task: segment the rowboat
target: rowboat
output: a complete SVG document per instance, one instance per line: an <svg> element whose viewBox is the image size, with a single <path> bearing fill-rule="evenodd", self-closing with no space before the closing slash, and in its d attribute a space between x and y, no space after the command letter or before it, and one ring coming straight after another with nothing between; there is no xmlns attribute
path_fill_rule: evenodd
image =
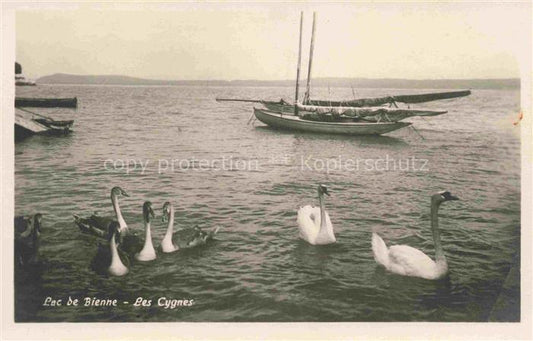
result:
<svg viewBox="0 0 533 341"><path fill-rule="evenodd" d="M15 97L15 107L58 107L77 108L77 97L71 98L35 98Z"/></svg>
<svg viewBox="0 0 533 341"><path fill-rule="evenodd" d="M65 132L65 129L69 129L73 126L74 120L53 120L49 118L34 118L33 121L37 122L51 129L52 130Z"/></svg>
<svg viewBox="0 0 533 341"><path fill-rule="evenodd" d="M354 121L353 118L345 118L338 121L330 122L308 120L296 115L277 112L259 108L254 108L254 114L257 119L271 127L278 129L318 133L331 134L358 135L378 135L387 133L411 125L409 122L389 122L385 121L379 122L370 122Z"/></svg>
<svg viewBox="0 0 533 341"><path fill-rule="evenodd" d="M69 133L74 123L74 120L54 120L48 117L18 108L15 108L15 139L19 140L32 135L65 135Z"/></svg>

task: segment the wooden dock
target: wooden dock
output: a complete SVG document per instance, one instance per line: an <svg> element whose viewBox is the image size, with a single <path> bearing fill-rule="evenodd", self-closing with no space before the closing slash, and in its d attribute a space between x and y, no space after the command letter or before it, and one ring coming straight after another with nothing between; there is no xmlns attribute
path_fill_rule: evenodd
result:
<svg viewBox="0 0 533 341"><path fill-rule="evenodd" d="M33 120L22 114L23 112L16 110L15 115L15 124L16 128L18 126L22 129L26 130L31 133L33 134L37 134L46 132L48 129L47 127Z"/></svg>

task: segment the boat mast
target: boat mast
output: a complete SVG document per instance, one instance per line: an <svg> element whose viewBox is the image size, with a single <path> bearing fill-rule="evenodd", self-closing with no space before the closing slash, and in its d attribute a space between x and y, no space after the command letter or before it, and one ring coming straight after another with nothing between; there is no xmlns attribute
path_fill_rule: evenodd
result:
<svg viewBox="0 0 533 341"><path fill-rule="evenodd" d="M312 32L310 49L309 60L308 70L307 83L307 87L306 92L304 98L303 104L307 104L309 102L310 92L310 85L311 75L312 65L314 46L314 42L316 23L316 12L313 12L313 19Z"/></svg>
<svg viewBox="0 0 533 341"><path fill-rule="evenodd" d="M295 115L298 115L298 108L297 104L299 101L299 88L300 72L301 60L302 40L303 16L303 10L301 13L300 23L299 44L298 56L297 73L296 79L295 100L295 106L294 110Z"/></svg>

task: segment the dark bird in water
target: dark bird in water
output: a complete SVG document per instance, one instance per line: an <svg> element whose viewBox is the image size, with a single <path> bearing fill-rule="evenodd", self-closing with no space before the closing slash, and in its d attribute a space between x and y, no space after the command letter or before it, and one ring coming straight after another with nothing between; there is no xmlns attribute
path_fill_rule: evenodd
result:
<svg viewBox="0 0 533 341"><path fill-rule="evenodd" d="M103 243L99 242L97 252L92 261L90 267L97 273L102 275L121 276L125 275L129 272L128 268L130 263L129 260L128 255L117 247L117 239L119 239L119 232L120 226L117 221L112 221L109 225L109 230L106 234L108 237L108 243Z"/></svg>
<svg viewBox="0 0 533 341"><path fill-rule="evenodd" d="M213 239L220 227L218 227L208 232L202 230L201 228L197 227L179 230L180 231L173 232L174 218L174 210L172 204L168 201L164 203L162 220L164 222L168 221L167 231L161 243L161 248L164 253L168 253L176 251L180 249L190 248L201 245L205 245L208 241Z"/></svg>
<svg viewBox="0 0 533 341"><path fill-rule="evenodd" d="M115 214L115 216L99 216L94 214L87 218L83 218L75 214L74 215L75 222L82 232L109 239L108 233L111 222L118 222L120 233L128 229L128 227L123 217L119 206L118 197L121 196L129 197L126 191L117 186L112 188L110 197Z"/></svg>
<svg viewBox="0 0 533 341"><path fill-rule="evenodd" d="M19 266L34 265L40 263L39 249L41 242L42 213L38 213L31 217L18 216L14 218L15 238L14 244L15 258L15 264Z"/></svg>

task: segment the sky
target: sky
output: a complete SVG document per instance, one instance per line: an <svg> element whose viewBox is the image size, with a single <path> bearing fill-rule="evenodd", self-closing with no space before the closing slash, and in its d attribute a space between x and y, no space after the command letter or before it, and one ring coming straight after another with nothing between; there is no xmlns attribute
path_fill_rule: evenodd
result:
<svg viewBox="0 0 533 341"><path fill-rule="evenodd" d="M304 12L302 63L302 74L306 75L313 11L317 12L317 20L312 77L406 78L411 79L518 78L531 61L531 3L526 2L452 2L430 3L421 2L367 3L223 3L95 4L29 5L18 7L15 16L16 60L22 64L24 74L32 79L56 73L87 75L124 75L143 78L173 80L233 80L237 79L282 80L295 78L297 62L300 12Z"/></svg>

